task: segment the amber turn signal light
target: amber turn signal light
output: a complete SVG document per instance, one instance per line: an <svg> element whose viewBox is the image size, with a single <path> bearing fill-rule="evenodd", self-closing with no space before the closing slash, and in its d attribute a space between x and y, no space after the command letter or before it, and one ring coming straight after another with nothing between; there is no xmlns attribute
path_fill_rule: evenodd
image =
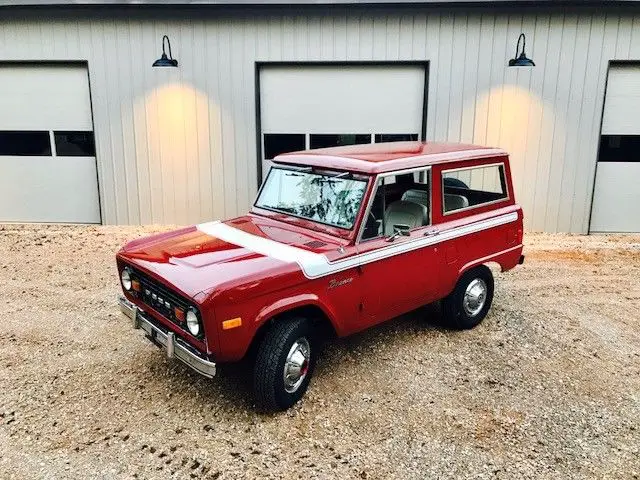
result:
<svg viewBox="0 0 640 480"><path fill-rule="evenodd" d="M185 311L177 307L175 307L174 310L174 314L177 320L181 322L184 322L185 320Z"/></svg>
<svg viewBox="0 0 640 480"><path fill-rule="evenodd" d="M133 291L140 292L141 290L140 282L137 280L132 280L131 283Z"/></svg>
<svg viewBox="0 0 640 480"><path fill-rule="evenodd" d="M241 326L243 320L239 317L232 319L222 322L222 329L225 330L236 328Z"/></svg>

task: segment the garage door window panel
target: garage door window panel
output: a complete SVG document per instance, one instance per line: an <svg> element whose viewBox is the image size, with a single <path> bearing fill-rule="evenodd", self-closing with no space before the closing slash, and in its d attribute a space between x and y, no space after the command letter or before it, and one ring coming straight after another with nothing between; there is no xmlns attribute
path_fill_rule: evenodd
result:
<svg viewBox="0 0 640 480"><path fill-rule="evenodd" d="M640 162L640 135L603 135L601 138L599 156L598 161L603 162Z"/></svg>
<svg viewBox="0 0 640 480"><path fill-rule="evenodd" d="M55 131L54 136L57 156L95 156L95 149L94 136L93 132L81 131Z"/></svg>
<svg viewBox="0 0 640 480"><path fill-rule="evenodd" d="M311 149L353 145L360 144L366 144L371 143L371 134L310 134L310 147Z"/></svg>
<svg viewBox="0 0 640 480"><path fill-rule="evenodd" d="M503 164L496 164L482 166L442 171L442 189L443 195L442 202L444 215L462 210L484 206L507 199L508 195Z"/></svg>
<svg viewBox="0 0 640 480"><path fill-rule="evenodd" d="M382 134L375 134L375 143L380 143L402 141L417 141L420 136L416 133L394 134L384 133Z"/></svg>
<svg viewBox="0 0 640 480"><path fill-rule="evenodd" d="M288 134L285 133L281 134L264 134L264 145L265 159L270 160L283 153L304 150L305 148L305 134Z"/></svg>
<svg viewBox="0 0 640 480"><path fill-rule="evenodd" d="M52 152L49 131L0 131L0 155L5 156L51 156Z"/></svg>

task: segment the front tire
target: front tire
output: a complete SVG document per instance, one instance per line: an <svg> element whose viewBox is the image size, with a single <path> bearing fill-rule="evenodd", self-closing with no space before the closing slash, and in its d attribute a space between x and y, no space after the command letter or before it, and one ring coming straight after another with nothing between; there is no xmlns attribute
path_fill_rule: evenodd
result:
<svg viewBox="0 0 640 480"><path fill-rule="evenodd" d="M258 408L264 411L286 410L302 398L307 389L315 366L317 354L316 336L310 321L302 316L278 320L267 332L261 342L257 353L254 368L254 390L255 400Z"/></svg>
<svg viewBox="0 0 640 480"><path fill-rule="evenodd" d="M487 266L482 265L464 273L458 281L454 289L442 302L443 315L448 324L457 329L471 329L478 325L486 316L491 306L494 293L494 279L491 271Z"/></svg>

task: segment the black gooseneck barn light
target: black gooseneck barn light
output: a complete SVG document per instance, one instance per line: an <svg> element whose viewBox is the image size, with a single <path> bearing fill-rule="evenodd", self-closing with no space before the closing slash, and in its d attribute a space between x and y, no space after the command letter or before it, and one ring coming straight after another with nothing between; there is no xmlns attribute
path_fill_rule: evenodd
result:
<svg viewBox="0 0 640 480"><path fill-rule="evenodd" d="M521 33L517 41L515 57L509 60L508 65L510 67L531 67L535 66L534 61L528 58L525 53L526 38L524 33ZM520 42L522 39L522 52L518 56L518 52L520 48Z"/></svg>
<svg viewBox="0 0 640 480"><path fill-rule="evenodd" d="M164 35L162 39L162 53L161 57L154 62L152 66L155 67L178 67L178 61L172 57L170 41L167 35ZM165 39L167 44L169 52L169 56L167 56L165 49Z"/></svg>

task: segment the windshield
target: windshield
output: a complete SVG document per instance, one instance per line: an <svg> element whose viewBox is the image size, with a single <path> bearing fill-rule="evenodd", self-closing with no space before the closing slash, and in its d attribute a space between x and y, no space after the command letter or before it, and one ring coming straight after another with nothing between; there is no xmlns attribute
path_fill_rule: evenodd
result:
<svg viewBox="0 0 640 480"><path fill-rule="evenodd" d="M273 167L268 175L256 204L257 207L276 211L334 226L347 229L353 228L356 217L366 190L367 181L362 179L353 179L349 173L318 173L310 171L303 171Z"/></svg>

